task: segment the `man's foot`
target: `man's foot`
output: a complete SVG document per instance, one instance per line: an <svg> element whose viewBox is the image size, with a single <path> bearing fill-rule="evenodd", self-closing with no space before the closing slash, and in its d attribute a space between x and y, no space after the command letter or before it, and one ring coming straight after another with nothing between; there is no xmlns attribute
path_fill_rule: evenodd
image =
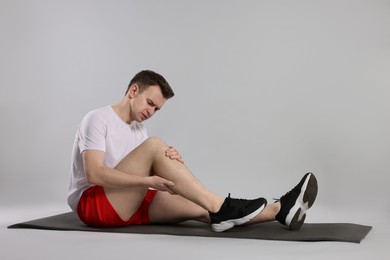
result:
<svg viewBox="0 0 390 260"><path fill-rule="evenodd" d="M267 203L266 199L262 198L251 200L239 199L231 198L229 193L229 196L225 200L220 209L217 213L213 213L209 212L211 223L212 230L216 232L222 232L228 229L232 228L237 225L241 225L246 223L258 215L265 207Z"/></svg>
<svg viewBox="0 0 390 260"><path fill-rule="evenodd" d="M311 173L307 173L301 180L294 188L279 199L281 204L281 208L279 212L276 216L276 220L280 222L281 224L286 225L288 229L293 230L299 230L302 226L304 222L306 216L306 212L313 204L316 198L318 191L318 186L316 177Z"/></svg>

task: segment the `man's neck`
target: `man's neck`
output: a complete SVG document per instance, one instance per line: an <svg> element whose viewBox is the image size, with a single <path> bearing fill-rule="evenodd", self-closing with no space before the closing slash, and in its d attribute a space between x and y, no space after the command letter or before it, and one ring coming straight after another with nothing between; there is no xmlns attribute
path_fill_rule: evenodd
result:
<svg viewBox="0 0 390 260"><path fill-rule="evenodd" d="M134 120L131 120L129 112L128 113L129 109L128 106L122 102L119 103L114 105L112 105L112 107L114 111L122 120L128 124L129 124Z"/></svg>

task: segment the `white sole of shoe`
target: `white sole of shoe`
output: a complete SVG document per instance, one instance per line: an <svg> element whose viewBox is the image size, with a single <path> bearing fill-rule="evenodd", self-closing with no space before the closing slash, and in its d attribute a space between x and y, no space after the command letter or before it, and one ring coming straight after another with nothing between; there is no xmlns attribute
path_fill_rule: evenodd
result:
<svg viewBox="0 0 390 260"><path fill-rule="evenodd" d="M222 232L232 228L235 226L240 225L242 225L250 221L251 220L263 211L266 205L264 204L258 209L252 213L248 215L238 219L232 219L225 221L219 222L221 223L212 224L211 227L214 232Z"/></svg>
<svg viewBox="0 0 390 260"><path fill-rule="evenodd" d="M294 206L290 209L289 213L286 218L285 225L291 230L296 230L300 229L304 221L306 216L306 212L312 205L316 197L317 193L317 182L313 174L309 174L301 188L301 191L296 201ZM305 194L307 196L306 192L309 190L307 189L315 189L314 194L310 194L308 198L304 202L305 198ZM309 183L312 179L313 184L309 185ZM308 192L313 192L312 190Z"/></svg>

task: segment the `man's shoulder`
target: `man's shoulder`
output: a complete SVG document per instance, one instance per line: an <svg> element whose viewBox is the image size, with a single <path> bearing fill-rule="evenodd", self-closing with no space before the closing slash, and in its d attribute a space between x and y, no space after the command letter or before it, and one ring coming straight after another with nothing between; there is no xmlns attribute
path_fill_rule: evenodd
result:
<svg viewBox="0 0 390 260"><path fill-rule="evenodd" d="M87 113L90 114L106 114L110 112L110 106L105 106L103 107L97 108L92 110L89 112Z"/></svg>
<svg viewBox="0 0 390 260"><path fill-rule="evenodd" d="M102 107L94 109L88 112L85 116L86 118L91 117L97 117L95 116L101 117L105 117L109 115L110 113L110 107L108 106L104 106L106 107Z"/></svg>
<svg viewBox="0 0 390 260"><path fill-rule="evenodd" d="M108 107L103 107L92 110L87 113L84 117L81 122L81 125L94 125L97 123L101 123L106 124L109 116L108 110L109 112L109 107L107 106Z"/></svg>

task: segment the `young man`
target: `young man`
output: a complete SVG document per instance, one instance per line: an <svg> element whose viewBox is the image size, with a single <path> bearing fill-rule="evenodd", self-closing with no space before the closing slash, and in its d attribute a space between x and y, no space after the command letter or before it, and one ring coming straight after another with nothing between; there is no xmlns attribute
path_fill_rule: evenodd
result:
<svg viewBox="0 0 390 260"><path fill-rule="evenodd" d="M211 224L212 231L221 232L238 225L258 223L277 220L292 230L298 230L304 222L306 210L312 206L317 194L317 180L312 173L306 174L298 184L276 202L267 206L267 201L263 198L248 200L230 198L230 194L225 199L208 190L190 172L177 150L155 137L148 138L145 128L141 123L154 115L174 93L166 80L155 72L146 70L137 73L131 81L123 98L119 103L92 111L85 116L77 131L73 147L71 175L69 190L68 203L84 223L92 226L107 227L154 223L176 223L187 220L196 220Z"/></svg>

